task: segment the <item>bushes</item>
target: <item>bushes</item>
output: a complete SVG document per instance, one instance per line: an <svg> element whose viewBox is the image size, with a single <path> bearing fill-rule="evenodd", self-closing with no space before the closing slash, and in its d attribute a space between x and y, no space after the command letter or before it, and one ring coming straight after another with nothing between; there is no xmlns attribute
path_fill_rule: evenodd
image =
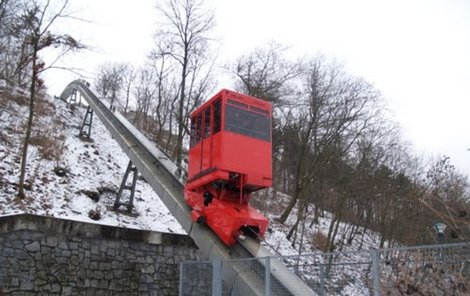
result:
<svg viewBox="0 0 470 296"><path fill-rule="evenodd" d="M40 129L30 137L29 144L39 147L38 148L41 158L55 162L56 166L59 166L63 156L65 148L65 137L62 130L63 126L62 122L58 121L54 121L49 125L44 124L46 128Z"/></svg>
<svg viewBox="0 0 470 296"><path fill-rule="evenodd" d="M318 231L314 233L312 239L312 243L315 248L321 250L326 250L328 243L327 236L323 233L319 231Z"/></svg>

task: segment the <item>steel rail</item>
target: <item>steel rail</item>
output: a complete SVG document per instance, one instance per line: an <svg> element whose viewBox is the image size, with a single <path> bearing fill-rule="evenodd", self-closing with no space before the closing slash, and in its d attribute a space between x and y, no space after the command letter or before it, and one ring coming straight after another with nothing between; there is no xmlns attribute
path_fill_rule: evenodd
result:
<svg viewBox="0 0 470 296"><path fill-rule="evenodd" d="M79 91L82 96L134 164L145 179L151 186L176 219L202 252L211 260L219 260L223 261L243 258L264 257L272 256L267 249L261 246L257 241L247 238L229 249L207 226L193 222L190 217L191 209L185 201L183 192L184 186L181 178L174 169L178 167L166 159L165 154L161 151L121 115L117 112L111 111L81 80L74 80L66 87L60 96L61 100L67 100L74 90ZM277 259L270 259L271 271L276 289L272 295L279 293L283 295L316 295L310 288ZM246 287L255 295L264 295L263 275L257 275L254 271L234 266L234 271L242 282L237 284ZM264 265L261 259L260 264Z"/></svg>

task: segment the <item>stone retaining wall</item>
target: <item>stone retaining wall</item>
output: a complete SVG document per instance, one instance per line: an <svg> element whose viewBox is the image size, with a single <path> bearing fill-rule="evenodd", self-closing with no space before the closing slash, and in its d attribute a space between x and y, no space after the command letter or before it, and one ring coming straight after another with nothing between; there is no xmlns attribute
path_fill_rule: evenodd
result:
<svg viewBox="0 0 470 296"><path fill-rule="evenodd" d="M179 262L189 260L197 260L202 256L190 238L186 236L120 228L53 218L28 215L0 217L0 295L28 295L32 294L47 295L178 295Z"/></svg>

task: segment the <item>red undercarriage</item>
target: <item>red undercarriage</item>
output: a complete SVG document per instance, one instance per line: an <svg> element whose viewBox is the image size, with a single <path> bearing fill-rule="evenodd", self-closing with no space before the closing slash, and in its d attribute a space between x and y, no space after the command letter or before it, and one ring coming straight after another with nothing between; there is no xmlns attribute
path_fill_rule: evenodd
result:
<svg viewBox="0 0 470 296"><path fill-rule="evenodd" d="M264 237L268 222L267 218L249 205L250 193L246 193L240 194L240 190L236 191L235 190L221 189L217 190L210 186L203 187L195 190L185 189L185 199L193 210L191 216L193 221L204 222L220 237L225 244L231 246L235 244L240 234L253 235L254 233L260 237Z"/></svg>

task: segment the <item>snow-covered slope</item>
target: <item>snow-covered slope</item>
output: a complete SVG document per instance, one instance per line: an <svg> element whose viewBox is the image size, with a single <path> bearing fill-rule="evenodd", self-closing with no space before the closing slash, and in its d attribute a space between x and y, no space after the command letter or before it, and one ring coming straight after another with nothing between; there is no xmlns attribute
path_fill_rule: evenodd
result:
<svg viewBox="0 0 470 296"><path fill-rule="evenodd" d="M33 128L32 143L28 152L27 184L32 186L26 192L28 197L21 201L16 197L20 163L20 148L23 142L27 110L26 106L13 100L2 98L0 113L0 216L21 213L31 213L104 224L166 232L185 233L147 183L139 177L137 184L133 211L129 215L124 208L118 212L111 210L129 160L119 146L111 137L107 130L95 116L92 121L91 142L78 138L79 129L86 111L85 107L73 107L58 99L48 98L37 106L38 114ZM99 212L100 219L94 220L90 218L89 212ZM61 169L65 169L65 176L61 176Z"/></svg>

